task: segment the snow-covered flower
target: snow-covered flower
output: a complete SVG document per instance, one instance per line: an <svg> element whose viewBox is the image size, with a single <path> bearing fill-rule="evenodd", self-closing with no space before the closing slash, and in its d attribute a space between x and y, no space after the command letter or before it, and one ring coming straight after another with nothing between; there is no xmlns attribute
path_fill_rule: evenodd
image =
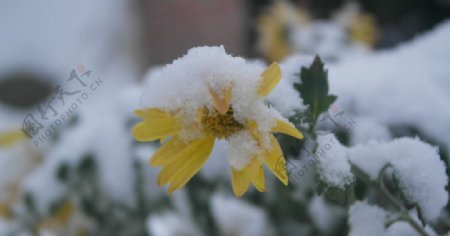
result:
<svg viewBox="0 0 450 236"><path fill-rule="evenodd" d="M170 193L184 186L200 169L209 157L216 139L227 140L233 192L238 196L244 195L251 183L260 191L266 191L263 164L265 164L284 184L288 183L284 157L280 147L272 132L281 132L300 139L303 138L302 134L276 111L265 104L264 99L281 80L281 71L278 64L274 63L266 69L257 64L246 62L243 58L227 55L223 47L198 47L188 51L187 55L173 62L152 77L141 101L143 108L135 112L143 120L132 129L133 136L139 141L146 142L160 139L164 144L153 156L149 164L163 168L156 180L160 186L170 184L168 191Z"/></svg>

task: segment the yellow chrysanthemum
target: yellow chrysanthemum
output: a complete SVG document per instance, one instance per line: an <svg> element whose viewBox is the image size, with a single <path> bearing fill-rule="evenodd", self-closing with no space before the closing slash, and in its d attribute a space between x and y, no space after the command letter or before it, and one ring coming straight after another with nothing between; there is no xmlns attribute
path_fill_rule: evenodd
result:
<svg viewBox="0 0 450 236"><path fill-rule="evenodd" d="M302 134L292 125L279 116L264 104L263 100L275 87L281 79L281 71L278 63L274 63L255 79L257 87L252 91L248 91L239 86L244 86L248 81L233 80L229 83L220 83L223 78L227 78L226 73L217 73L214 78L218 78L214 86L209 85L205 88L208 99L203 105L195 106L196 111L192 113L189 106L175 108L171 110L153 107L138 110L134 113L144 120L137 124L132 131L132 135L139 141L143 142L161 140L164 144L154 153L149 165L162 168L157 180L158 185L163 186L169 184L168 192L170 193L184 186L201 168L211 154L216 139L223 139L228 141L232 147L231 170L232 187L235 195L242 196L247 190L251 182L260 191L266 191L263 165L267 166L281 182L287 185L288 179L285 167L285 160L280 147L272 132L278 132L287 134L299 139L303 138ZM204 48L190 53L194 55L199 51L208 49ZM188 104L187 100L180 104ZM236 63L243 63L239 59ZM192 92L194 97L198 93ZM218 55L216 60L220 60ZM201 72L206 77L210 77Z"/></svg>

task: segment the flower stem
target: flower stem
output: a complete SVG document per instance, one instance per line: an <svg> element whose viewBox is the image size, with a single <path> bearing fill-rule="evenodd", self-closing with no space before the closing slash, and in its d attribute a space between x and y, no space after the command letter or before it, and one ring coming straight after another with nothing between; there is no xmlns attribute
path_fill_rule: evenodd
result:
<svg viewBox="0 0 450 236"><path fill-rule="evenodd" d="M354 171L359 177L365 181L370 183L387 201L390 205L396 209L401 215L398 220L404 221L411 225L421 236L429 236L429 234L418 224L416 220L413 219L404 206L398 199L394 197L386 187L384 183L384 174L388 167L392 167L389 165L385 165L380 172L377 182L371 180L368 174L363 171L362 169L350 162L351 166Z"/></svg>

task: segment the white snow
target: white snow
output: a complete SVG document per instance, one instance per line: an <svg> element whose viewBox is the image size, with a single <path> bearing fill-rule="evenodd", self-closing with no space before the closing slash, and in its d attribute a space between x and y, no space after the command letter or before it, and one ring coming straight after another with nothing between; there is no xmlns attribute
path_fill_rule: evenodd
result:
<svg viewBox="0 0 450 236"><path fill-rule="evenodd" d="M385 226L387 214L382 208L375 206L370 205L364 202L356 202L350 207L349 212L349 222L350 228L349 236L362 236L360 235L369 236L376 236L385 235Z"/></svg>
<svg viewBox="0 0 450 236"><path fill-rule="evenodd" d="M321 135L319 134L317 139L318 143L317 151L315 155L318 162L317 169L321 180L331 185L336 187L343 188L353 182L353 175L351 172L351 167L347 159L347 155L346 148L335 138L333 134L325 134Z"/></svg>
<svg viewBox="0 0 450 236"><path fill-rule="evenodd" d="M149 217L147 221L147 232L153 235L164 236L186 235L188 236L199 235L198 231L195 227L190 221L185 219L180 215L175 212L168 211L163 213L158 214L154 214Z"/></svg>
<svg viewBox="0 0 450 236"><path fill-rule="evenodd" d="M38 164L39 162L37 155L30 146L27 140L22 140L10 147L6 147L0 148L0 171L1 175L0 182L0 204L10 204L14 202L17 198L21 190L21 183L26 176L31 172L32 168Z"/></svg>
<svg viewBox="0 0 450 236"><path fill-rule="evenodd" d="M350 111L357 115L364 115L385 126L410 126L418 128L425 135L434 140L443 144L450 150L450 124L447 120L450 120L450 83L448 79L450 58L450 47L445 46L450 36L450 20L441 24L430 32L396 48L354 58L348 57L337 63L329 64L329 72L330 92L338 96L337 104L345 110Z"/></svg>
<svg viewBox="0 0 450 236"><path fill-rule="evenodd" d="M236 170L240 170L244 168L259 151L259 148L257 143L251 136L247 131L237 133L229 138L228 159L232 167L236 169Z"/></svg>
<svg viewBox="0 0 450 236"><path fill-rule="evenodd" d="M228 141L227 143L225 140L216 140L215 145L214 143L214 148L209 158L203 167L200 171L200 173L204 178L205 180L212 181L216 181L219 179L223 179L228 180L230 175L230 169L224 167L228 166L227 152L229 149Z"/></svg>
<svg viewBox="0 0 450 236"><path fill-rule="evenodd" d="M320 231L326 233L330 233L336 226L339 222L340 218L344 215L345 211L341 208L335 205L327 203L324 198L324 196L314 196L308 206L308 212L312 219L314 223Z"/></svg>
<svg viewBox="0 0 450 236"><path fill-rule="evenodd" d="M259 236L270 235L268 224L267 217L262 209L256 206L251 205L245 201L219 193L214 193L211 198L210 203L212 210L212 215L223 235L248 236Z"/></svg>
<svg viewBox="0 0 450 236"><path fill-rule="evenodd" d="M448 198L448 194L446 188L448 181L445 171L445 164L440 159L437 148L423 142L416 138L400 138L386 143L371 142L366 145L359 145L352 148L348 151L351 162L364 170L372 179L377 180L380 170L387 164L391 164L394 171L394 174L398 181L401 189L409 201L417 203L424 217L428 221L433 221L439 216L442 209L447 204Z"/></svg>
<svg viewBox="0 0 450 236"><path fill-rule="evenodd" d="M198 47L190 49L186 55L176 60L152 75L141 99L141 104L143 108L154 107L170 110L175 110L183 107L188 111L195 113L197 109L206 105L212 106L211 98L209 94L208 85L214 89L219 89L231 86L233 87L232 96L232 104L237 114L244 111L240 111L241 107L249 108L248 103L256 99L256 91L261 74L264 68L258 64L253 64L247 63L243 58L227 55L223 47Z"/></svg>
<svg viewBox="0 0 450 236"><path fill-rule="evenodd" d="M92 71L91 77L100 78L104 83L90 96L88 101L79 106L78 114L81 120L75 127L61 131L59 143L53 143L49 140L35 151L44 155L43 163L23 183L25 192L29 191L34 195L40 212L46 212L48 205L64 193L65 189L55 178L55 171L63 161L73 165L85 154L92 153L99 164L101 185L112 199L131 205L132 195L131 143L132 139L126 123L132 116L132 109L137 108L139 92L126 90L136 78L136 67L130 47L134 47L135 31L130 5L127 1L119 1L114 4L104 1L56 2L52 0L15 2L9 0L2 3L0 9L0 34L5 36L0 43L0 50L3 56L0 61L0 78L12 72L25 71L36 74L50 74L49 80L71 91L71 84L66 81L71 70L80 65ZM7 127L20 127L20 123L28 112L35 112L34 108L21 112L16 112L0 104L0 113L7 114ZM15 155L11 155L0 160L6 162ZM58 107L58 112L63 113L67 108ZM24 169L16 168L17 173ZM22 157L15 161L20 162Z"/></svg>
<svg viewBox="0 0 450 236"><path fill-rule="evenodd" d="M106 1L95 1L83 0L75 2L59 2L51 0L35 1L19 1L8 0L2 2L0 9L0 34L3 35L0 47L2 54L0 65L0 75L15 71L23 70L45 75L49 74L53 80L61 82L65 80L69 70L79 64L94 67L97 71L109 64L104 61L111 61L116 59L112 55L130 47L135 27L130 26L133 20L127 12L130 7L127 1L117 1L114 5Z"/></svg>
<svg viewBox="0 0 450 236"><path fill-rule="evenodd" d="M17 221L5 219L0 219L0 235L8 235L27 236L32 236L32 234L22 229L20 224Z"/></svg>
<svg viewBox="0 0 450 236"><path fill-rule="evenodd" d="M362 53L352 56L342 57L340 61L326 63L329 73L330 93L339 96L335 104L355 117L362 116L371 118L377 126L385 130L384 126L388 128L394 126L411 126L419 129L426 136L446 146L447 150L450 150L450 124L450 108L450 83L448 79L450 58L450 47L445 46L450 36L450 20L442 23L433 30L415 39L396 48L382 51ZM292 75L299 72L301 66L308 65L302 55L293 55L282 64L282 74L292 80L299 79ZM355 135L360 135L359 131L355 131Z"/></svg>
<svg viewBox="0 0 450 236"><path fill-rule="evenodd" d="M420 236L420 234L409 224L405 222L396 222L386 229L386 235L389 236ZM428 233L429 236L437 236L437 235L431 227L427 225L424 230Z"/></svg>
<svg viewBox="0 0 450 236"><path fill-rule="evenodd" d="M280 66L282 71L282 79L272 92L267 98L271 105L285 116L289 116L294 114L294 111L298 110L300 111L305 109L302 98L301 98L299 93L294 88L294 83L301 83L298 74L300 71L301 66L309 67L314 59L310 56L304 56L300 56L290 57L281 62Z"/></svg>
<svg viewBox="0 0 450 236"><path fill-rule="evenodd" d="M355 145L360 144L367 143L374 140L379 141L387 141L393 138L388 128L384 125L371 118L367 117L355 117L354 120L355 120L354 125L350 130L351 135L350 136L350 141L351 145Z"/></svg>
<svg viewBox="0 0 450 236"><path fill-rule="evenodd" d="M325 158L319 162L320 178L334 184L343 184L340 167L346 166L345 161L334 163L325 161L344 159L348 156L351 161L365 170L373 179L377 178L380 170L388 163L392 165L396 177L399 181L401 189L409 201L417 203L425 218L429 222L436 219L449 199L445 188L447 183L444 164L440 159L437 149L417 139L403 138L388 142L392 136L390 127L417 127L421 134L450 150L450 122L450 91L448 79L450 58L450 48L445 46L450 34L450 21L446 21L428 33L408 43L393 49L373 53L361 54L356 57L346 57L334 63L328 63L329 73L330 93L338 95L337 106L348 112L356 120L355 125L351 130L351 145L362 144L348 149L336 145L333 151L333 158ZM300 56L288 58L289 65L282 66L283 72L299 70L304 63Z"/></svg>

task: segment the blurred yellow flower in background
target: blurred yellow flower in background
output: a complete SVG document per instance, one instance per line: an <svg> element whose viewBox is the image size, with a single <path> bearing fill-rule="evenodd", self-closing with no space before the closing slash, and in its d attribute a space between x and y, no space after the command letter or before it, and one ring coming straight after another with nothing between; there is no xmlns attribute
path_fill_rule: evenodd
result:
<svg viewBox="0 0 450 236"><path fill-rule="evenodd" d="M348 2L341 7L335 14L333 20L339 23L347 29L348 33L348 37L353 41L364 45L371 49L374 46L378 39L378 29L376 21L373 15L363 12L358 2Z"/></svg>
<svg viewBox="0 0 450 236"><path fill-rule="evenodd" d="M11 146L22 140L26 137L22 131L18 130L10 130L12 131L0 132L0 148L6 148Z"/></svg>
<svg viewBox="0 0 450 236"><path fill-rule="evenodd" d="M35 157L36 153L28 149L26 140L26 136L20 129L11 129L0 132L0 168L4 175L0 184L0 218L12 218L12 209L15 203L20 199L21 191L21 186L24 179L39 162L39 158Z"/></svg>
<svg viewBox="0 0 450 236"><path fill-rule="evenodd" d="M280 61L290 54L294 52L293 42L291 42L290 33L295 27L300 27L309 21L309 15L304 11L295 7L287 1L277 1L268 9L267 14L261 16L258 20L259 44L259 48L262 52L268 61Z"/></svg>
<svg viewBox="0 0 450 236"><path fill-rule="evenodd" d="M67 225L74 214L76 209L73 203L69 201L66 201L57 208L53 214L53 215L41 221L38 227L39 227L40 231L47 230L52 231L56 231L56 229L61 228Z"/></svg>
<svg viewBox="0 0 450 236"><path fill-rule="evenodd" d="M356 19L351 22L349 28L350 37L355 41L363 44L369 47L373 47L375 44L377 40L378 35L377 26L375 20L372 15L366 14L359 14L356 18Z"/></svg>

